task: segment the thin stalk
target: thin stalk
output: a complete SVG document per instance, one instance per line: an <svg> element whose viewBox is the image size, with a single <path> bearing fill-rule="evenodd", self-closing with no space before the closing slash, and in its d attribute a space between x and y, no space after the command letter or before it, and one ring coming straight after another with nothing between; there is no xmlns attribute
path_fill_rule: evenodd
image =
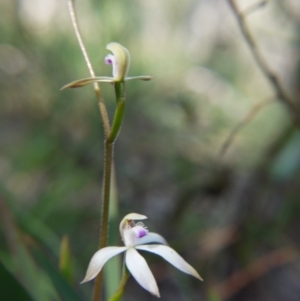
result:
<svg viewBox="0 0 300 301"><path fill-rule="evenodd" d="M78 24L76 15L75 11L75 7L74 0L69 0L68 5L72 23L77 40L87 65L91 77L95 77L95 73L94 71L90 60L82 39ZM107 111L101 91L99 84L96 81L94 84L94 89L98 102L100 112L102 119L104 130L105 138L109 135L110 130L110 126L109 119Z"/></svg>
<svg viewBox="0 0 300 301"><path fill-rule="evenodd" d="M99 249L106 247L107 243L108 232L109 212L110 189L111 183L111 175L113 156L113 148L114 144L106 141L105 142L105 164L104 168L103 193L102 213L101 222L101 232L99 245ZM96 278L94 285L94 289L92 301L99 301L100 299L102 287L103 271L101 271Z"/></svg>
<svg viewBox="0 0 300 301"><path fill-rule="evenodd" d="M113 145L117 135L113 135L113 139L107 140L108 136L111 134L109 118L99 84L96 81L94 84L94 89L98 102L99 108L104 130L105 140L105 150L104 159L105 165L104 170L103 189L102 210L101 229L101 233L99 247L102 248L107 245L108 228L109 216L109 202L110 198L111 178L112 171L113 153ZM74 30L76 36L81 50L84 58L86 62L91 77L95 77L95 73L90 60L81 36L75 11L75 5L74 0L68 0L68 5L72 23ZM103 279L102 272L97 276L95 283L93 296L92 301L99 301L101 293L102 287L102 277Z"/></svg>
<svg viewBox="0 0 300 301"><path fill-rule="evenodd" d="M115 91L116 97L117 107L114 118L112 127L109 134L105 140L105 164L104 168L103 193L102 215L101 222L101 231L99 247L100 249L107 246L108 231L109 217L109 207L111 186L112 168L113 157L114 143L121 128L122 123L124 115L125 101L125 96L124 83L120 82L115 84ZM92 301L99 301L101 296L102 286L103 272L101 271L96 278L94 286L94 289Z"/></svg>

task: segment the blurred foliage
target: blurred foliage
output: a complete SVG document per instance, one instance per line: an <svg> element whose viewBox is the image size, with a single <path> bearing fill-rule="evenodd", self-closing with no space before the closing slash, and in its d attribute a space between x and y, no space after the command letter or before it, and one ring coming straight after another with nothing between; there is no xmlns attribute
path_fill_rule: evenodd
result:
<svg viewBox="0 0 300 301"><path fill-rule="evenodd" d="M264 256L286 247L298 248L300 220L300 132L292 124L285 108L279 102L265 107L238 134L223 158L218 157L219 150L232 129L255 104L273 96L274 92L253 60L230 10L225 0L151 1L126 0L76 1L80 27L97 75L111 75L110 67L104 65L105 45L112 41L118 41L130 50L132 60L129 75L154 74L151 82L128 82L125 122L115 148L116 177L120 214L136 211L148 215L148 229L161 233L198 270L206 281L200 284L149 254L145 254L158 281L163 300L298 300L300 294L299 277L299 261L289 254L272 264L267 261L258 261L267 268L260 274L247 268ZM55 0L5 0L0 2L0 98L0 276L3 300L86 300L90 298L92 284L79 285L88 263L98 244L103 157L103 131L96 99L91 87L73 90L59 91L61 87L70 81L88 76L88 72L73 33L66 2ZM289 94L299 102L300 6L297 0L271 1L247 17L249 27L268 64L275 70ZM75 280L70 284L59 271L59 251L64 235L68 236ZM124 300L155 300L132 280L125 289ZM110 115L115 108L112 85L101 85ZM246 282L233 281L230 277L242 271ZM239 1L243 10L256 1ZM109 230L116 235L118 230L115 224Z"/></svg>

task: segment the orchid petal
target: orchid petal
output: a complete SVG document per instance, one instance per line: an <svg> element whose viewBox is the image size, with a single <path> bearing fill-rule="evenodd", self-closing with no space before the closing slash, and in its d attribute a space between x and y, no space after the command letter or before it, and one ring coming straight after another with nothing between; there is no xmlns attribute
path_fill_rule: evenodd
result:
<svg viewBox="0 0 300 301"><path fill-rule="evenodd" d="M200 280L203 280L196 270L183 259L176 251L171 248L167 246L161 245L144 245L140 246L137 246L136 249L141 250L147 251L158 255L162 257L178 269L182 271L195 277Z"/></svg>
<svg viewBox="0 0 300 301"><path fill-rule="evenodd" d="M123 240L124 240L124 238L123 234L124 228L129 220L143 220L148 218L144 215L143 215L136 213L129 213L124 217L120 223L119 228L120 234Z"/></svg>
<svg viewBox="0 0 300 301"><path fill-rule="evenodd" d="M154 77L150 75L151 76L139 76L127 77L126 76L125 81L133 80L137 79L147 81L151 80L153 78Z"/></svg>
<svg viewBox="0 0 300 301"><path fill-rule="evenodd" d="M126 220L143 220L148 218L144 215L143 215L136 213L130 213L126 215L121 222L121 223L125 221Z"/></svg>
<svg viewBox="0 0 300 301"><path fill-rule="evenodd" d="M154 295L158 297L160 297L159 291L157 285L157 284L151 271L148 265L143 257L133 248L129 248L126 253L126 265L128 269L137 282L145 289Z"/></svg>
<svg viewBox="0 0 300 301"><path fill-rule="evenodd" d="M112 77L105 77L99 76L101 77L96 77L86 78L74 81L62 87L61 90L68 88L76 88L88 85L89 84L96 82L107 82L111 83L115 81L114 80Z"/></svg>
<svg viewBox="0 0 300 301"><path fill-rule="evenodd" d="M140 238L136 240L136 244L134 245L140 245L150 243L162 243L160 244L168 245L168 244L164 238L160 235L156 233L150 232L148 234L143 237Z"/></svg>
<svg viewBox="0 0 300 301"><path fill-rule="evenodd" d="M89 264L85 277L81 283L83 283L91 280L97 276L97 275L108 260L118 254L125 251L128 248L124 247L104 247L106 248L101 249L94 254Z"/></svg>
<svg viewBox="0 0 300 301"><path fill-rule="evenodd" d="M137 237L135 231L134 232L133 228L125 228L123 231L123 236L122 236L124 244L127 247L134 247L136 245Z"/></svg>
<svg viewBox="0 0 300 301"><path fill-rule="evenodd" d="M112 52L116 60L112 61L113 67L113 76L115 81L124 81L125 76L127 75L130 63L130 55L127 49L120 44L115 42L114 42L107 44L106 48Z"/></svg>

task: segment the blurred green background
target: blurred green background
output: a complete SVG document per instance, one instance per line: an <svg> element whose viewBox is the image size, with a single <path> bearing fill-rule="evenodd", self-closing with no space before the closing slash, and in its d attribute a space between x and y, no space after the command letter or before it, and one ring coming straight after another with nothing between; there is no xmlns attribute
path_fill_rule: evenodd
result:
<svg viewBox="0 0 300 301"><path fill-rule="evenodd" d="M143 0L77 0L76 5L82 34L97 75L111 76L111 67L104 64L107 42L118 41L132 53L129 75L155 75L151 82L132 81L127 83L127 104L124 125L115 146L115 159L119 220L130 211L148 215L147 227L152 231L161 233L180 254L199 271L205 281L201 283L181 273L155 256L144 254L158 282L162 300L206 300L210 301L231 300L299 300L300 292L299 241L300 221L300 132L293 125L285 107L276 101L260 110L238 133L222 157L220 152L230 132L255 106L274 96L274 91L255 63L226 0L147 1ZM73 31L66 1L52 0L2 0L0 4L0 219L0 267L1 301L71 301L90 300L92 284L79 285L90 259L98 245L103 158L103 130L97 103L92 86L79 89L60 91L61 86L89 75ZM289 95L299 103L300 4L297 0L271 1L247 16L247 23L266 61L277 74ZM64 235L69 238L72 268L64 273L59 272L59 253ZM126 287L124 300L156 300L131 279ZM102 91L111 117L115 108L113 86L102 84ZM256 2L248 0L238 3L243 10ZM112 238L118 236L118 227L111 227Z"/></svg>

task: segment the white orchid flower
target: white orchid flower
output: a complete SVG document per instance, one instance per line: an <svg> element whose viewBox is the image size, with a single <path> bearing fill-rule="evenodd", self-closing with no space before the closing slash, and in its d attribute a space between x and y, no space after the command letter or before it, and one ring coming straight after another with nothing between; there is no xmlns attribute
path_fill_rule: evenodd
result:
<svg viewBox="0 0 300 301"><path fill-rule="evenodd" d="M174 266L180 270L195 277L200 280L202 279L195 269L190 265L174 250L168 246L164 238L159 234L149 232L142 222L135 223L134 220L143 220L147 218L146 216L135 213L130 213L124 217L120 224L120 233L125 246L119 247L115 246L102 248L94 254L89 264L86 275L82 283L89 281L95 278L107 261L111 258L120 253L125 252L125 262L129 271L138 283L145 289L154 295L160 297L159 291L155 279L144 258L139 254L137 250L147 251L159 255ZM155 244L147 245L147 243L161 243L159 244Z"/></svg>
<svg viewBox="0 0 300 301"><path fill-rule="evenodd" d="M110 83L123 82L136 79L143 80L150 80L154 77L150 76L141 76L127 77L128 72L130 64L130 56L129 52L125 47L120 44L116 42L112 42L107 45L106 49L110 50L113 54L108 54L105 58L105 64L111 64L113 68L113 76L111 77L103 76L86 78L74 81L64 86L62 89L69 88L75 88L80 87L96 82L106 82Z"/></svg>

